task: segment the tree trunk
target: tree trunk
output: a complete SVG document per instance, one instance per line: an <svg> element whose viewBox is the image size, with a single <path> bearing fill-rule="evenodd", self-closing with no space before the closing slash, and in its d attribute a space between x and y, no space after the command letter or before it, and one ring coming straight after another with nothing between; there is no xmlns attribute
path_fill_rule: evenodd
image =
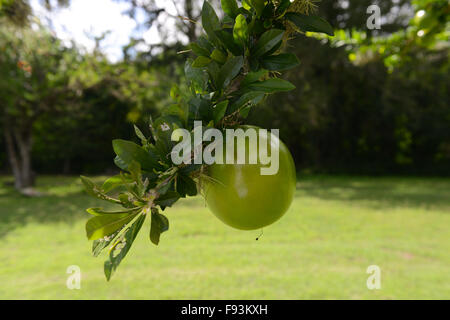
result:
<svg viewBox="0 0 450 320"><path fill-rule="evenodd" d="M66 158L64 161L63 172L63 174L67 175L70 174L71 170L71 160L70 158Z"/></svg>
<svg viewBox="0 0 450 320"><path fill-rule="evenodd" d="M187 26L186 34L189 40L189 42L193 42L197 39L196 28L196 24L191 21L195 21L196 17L194 17L194 5L192 0L185 0L184 10L187 18L191 20L187 23L186 27Z"/></svg>
<svg viewBox="0 0 450 320"><path fill-rule="evenodd" d="M34 179L32 170L31 159L32 137L31 132L31 128L29 128L22 130L6 125L5 128L5 139L7 147L9 161L12 169L15 180L15 189L22 190L30 188L34 185Z"/></svg>

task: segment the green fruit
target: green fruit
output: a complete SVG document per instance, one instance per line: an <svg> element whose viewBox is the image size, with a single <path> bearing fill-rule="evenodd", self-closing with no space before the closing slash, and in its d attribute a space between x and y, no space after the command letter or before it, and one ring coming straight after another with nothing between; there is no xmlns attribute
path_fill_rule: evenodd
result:
<svg viewBox="0 0 450 320"><path fill-rule="evenodd" d="M264 141L260 140L258 146L271 140L272 152L279 152L279 171L273 175L261 175L260 169L267 166L261 165L258 155L258 164L214 164L208 167L207 175L210 177L203 182L204 194L208 207L219 219L229 226L242 230L254 230L270 225L282 217L289 208L293 200L296 184L296 171L292 157L287 147L276 136L272 135ZM245 147L248 154L255 153L256 148L249 148L248 142ZM275 139L279 141L278 150L274 149L274 140L269 139ZM260 128L252 127L258 130Z"/></svg>

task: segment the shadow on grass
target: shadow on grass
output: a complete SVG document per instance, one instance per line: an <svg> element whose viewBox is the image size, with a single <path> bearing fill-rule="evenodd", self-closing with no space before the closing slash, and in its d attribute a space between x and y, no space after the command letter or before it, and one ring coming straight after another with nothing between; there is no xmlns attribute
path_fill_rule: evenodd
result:
<svg viewBox="0 0 450 320"><path fill-rule="evenodd" d="M296 196L299 200L303 197L311 197L323 200L344 202L348 205L357 204L363 207L376 208L418 207L438 209L450 209L450 179L424 178L385 178L313 176L313 177L299 177ZM42 197L32 198L25 197L16 191L10 184L12 178L0 177L0 239L15 229L30 223L44 224L49 223L64 223L71 224L81 220L86 221L90 217L84 210L89 207L98 207L111 208L115 206L91 197L84 193L79 177L54 177L39 177L37 183L37 189L47 195ZM204 199L197 198L191 198L176 204L180 207L205 207ZM99 182L103 178L98 178Z"/></svg>
<svg viewBox="0 0 450 320"><path fill-rule="evenodd" d="M372 208L383 208L414 207L442 209L450 208L450 179L442 178L389 177L346 177L315 176L311 177L300 177L297 186L297 197L304 195L325 200L348 202Z"/></svg>
<svg viewBox="0 0 450 320"><path fill-rule="evenodd" d="M0 239L15 229L30 223L37 223L41 224L50 223L63 223L72 224L79 220L87 220L90 216L86 213L85 209L89 207L104 207L108 204L100 200L95 199L87 195L84 191L78 177L39 177L37 183L36 189L44 194L44 196L38 197L28 197L24 196L15 190L11 185L11 178L0 177Z"/></svg>

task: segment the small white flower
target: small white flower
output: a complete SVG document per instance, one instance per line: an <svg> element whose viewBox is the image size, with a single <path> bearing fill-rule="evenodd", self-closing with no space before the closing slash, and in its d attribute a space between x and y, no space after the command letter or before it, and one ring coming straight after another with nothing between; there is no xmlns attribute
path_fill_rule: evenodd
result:
<svg viewBox="0 0 450 320"><path fill-rule="evenodd" d="M161 128L163 131L167 131L170 130L170 126L166 123L162 123L164 124L161 124Z"/></svg>

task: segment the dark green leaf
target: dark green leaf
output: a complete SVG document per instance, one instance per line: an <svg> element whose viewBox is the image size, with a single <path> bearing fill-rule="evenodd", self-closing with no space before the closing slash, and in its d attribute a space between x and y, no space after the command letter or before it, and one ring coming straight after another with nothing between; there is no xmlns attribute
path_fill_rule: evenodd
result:
<svg viewBox="0 0 450 320"><path fill-rule="evenodd" d="M193 52L199 56L202 56L209 57L210 53L211 52L207 49L202 47L197 43L196 44L195 42L190 44L190 48L191 48Z"/></svg>
<svg viewBox="0 0 450 320"><path fill-rule="evenodd" d="M214 9L208 1L205 1L202 8L202 24L205 31L210 39L214 42L218 39L217 38L215 34L215 31L220 29L221 25L218 17Z"/></svg>
<svg viewBox="0 0 450 320"><path fill-rule="evenodd" d="M146 215L140 215L134 223L128 228L126 232L119 237L114 243L113 247L111 248L109 256L109 260L105 262L104 267L104 272L107 279L109 281L112 275L119 265L130 249L132 245L144 222Z"/></svg>
<svg viewBox="0 0 450 320"><path fill-rule="evenodd" d="M220 71L218 80L220 88L224 88L238 75L240 71L243 66L244 60L242 56L238 56L240 57L234 57L229 59L222 67Z"/></svg>
<svg viewBox="0 0 450 320"><path fill-rule="evenodd" d="M91 180L87 177L81 176L81 179L87 193L94 197L114 203L118 204L122 203L119 200L112 198L105 194L104 191Z"/></svg>
<svg viewBox="0 0 450 320"><path fill-rule="evenodd" d="M160 240L160 236L161 234L169 229L169 222L167 218L156 210L152 210L151 219L150 239L153 244L158 245Z"/></svg>
<svg viewBox="0 0 450 320"><path fill-rule="evenodd" d="M265 4L266 0L251 0L249 1L251 5L255 10L257 14L258 17L260 17L265 7Z"/></svg>
<svg viewBox="0 0 450 320"><path fill-rule="evenodd" d="M299 61L297 57L293 54L289 53L284 53L286 54L281 54L273 56L264 57L261 61L261 66L266 69L272 71L284 71L295 67L299 65Z"/></svg>
<svg viewBox="0 0 450 320"><path fill-rule="evenodd" d="M170 207L179 200L180 196L177 192L173 191L169 191L163 195L159 196L155 201L155 204L159 205L161 207Z"/></svg>
<svg viewBox="0 0 450 320"><path fill-rule="evenodd" d="M141 166L143 170L147 171L151 171L154 169L160 170L162 166L158 163L158 159L156 155L149 151L147 151L140 146L130 141L118 139L113 141L113 148L115 152L123 162L128 166L134 161L138 162Z"/></svg>
<svg viewBox="0 0 450 320"><path fill-rule="evenodd" d="M192 67L197 68L202 68L208 65L211 61L212 60L208 57L200 56L196 58L192 64Z"/></svg>
<svg viewBox="0 0 450 320"><path fill-rule="evenodd" d="M207 74L203 69L197 68L192 67L192 61L188 60L185 65L185 72L186 78L188 82L193 88L195 91L200 92L204 91L207 85L208 80L208 76Z"/></svg>
<svg viewBox="0 0 450 320"><path fill-rule="evenodd" d="M241 85L243 86L241 87L245 87L254 82L260 81L260 80L268 74L268 70L261 69L261 70L253 72L249 72L245 77Z"/></svg>
<svg viewBox="0 0 450 320"><path fill-rule="evenodd" d="M173 184L173 178L171 178L171 180L166 183L162 183L160 184L156 187L156 191L161 195L163 195L168 192L171 188Z"/></svg>
<svg viewBox="0 0 450 320"><path fill-rule="evenodd" d="M202 165L198 164L189 164L191 165L186 165L186 166L179 169L179 172L182 174L186 175L192 172L200 169Z"/></svg>
<svg viewBox="0 0 450 320"><path fill-rule="evenodd" d="M275 53L281 48L283 41L279 41L278 44L277 44L270 50L263 55L264 56L271 56Z"/></svg>
<svg viewBox="0 0 450 320"><path fill-rule="evenodd" d="M176 189L180 196L184 198L184 197L189 196L193 196L197 195L197 187L195 182L188 176L183 174L179 174L177 177L176 185Z"/></svg>
<svg viewBox="0 0 450 320"><path fill-rule="evenodd" d="M199 97L195 97L188 101L189 107L190 118L194 120L202 120L209 121L209 120L212 116L212 111L211 104L210 100L204 99Z"/></svg>
<svg viewBox="0 0 450 320"><path fill-rule="evenodd" d="M215 106L214 107L214 123L216 124L220 122L224 116L226 112L229 101L227 100L226 100L219 103Z"/></svg>
<svg viewBox="0 0 450 320"><path fill-rule="evenodd" d="M222 52L222 51L218 49L214 49L214 50L211 55L211 58L217 62L221 64L225 63L227 59L227 55Z"/></svg>
<svg viewBox="0 0 450 320"><path fill-rule="evenodd" d="M298 13L293 12L289 12L285 14L286 18L297 26L301 31L306 32L315 32L324 33L334 37L334 31L332 26L324 19L317 16L312 16L305 15Z"/></svg>
<svg viewBox="0 0 450 320"><path fill-rule="evenodd" d="M237 16L238 12L238 6L236 0L221 0L221 4L224 12L229 16L232 18L234 18Z"/></svg>
<svg viewBox="0 0 450 320"><path fill-rule="evenodd" d="M247 106L252 106L257 104L263 99L265 94L262 92L250 92L243 94L231 107L231 112L238 110Z"/></svg>
<svg viewBox="0 0 450 320"><path fill-rule="evenodd" d="M185 123L187 117L186 110L184 110L184 108L177 104L173 104L163 108L161 111L161 114L165 116L175 116L184 121Z"/></svg>
<svg viewBox="0 0 450 320"><path fill-rule="evenodd" d="M276 15L278 16L284 14L289 7L290 7L291 3L291 1L289 0L281 0L281 1L276 10Z"/></svg>
<svg viewBox="0 0 450 320"><path fill-rule="evenodd" d="M251 105L245 107L240 110L239 109L239 113L244 119L247 118L250 111L252 107Z"/></svg>
<svg viewBox="0 0 450 320"><path fill-rule="evenodd" d="M215 31L217 36L223 44L233 55L237 56L242 55L244 49L237 44L236 44L233 37L233 34L228 32L224 30Z"/></svg>
<svg viewBox="0 0 450 320"><path fill-rule="evenodd" d="M276 46L282 39L284 35L285 31L280 29L273 29L265 32L260 38L255 46L252 51L252 55L257 58L263 55L268 52Z"/></svg>
<svg viewBox="0 0 450 320"><path fill-rule="evenodd" d="M287 81L282 79L274 78L275 79L270 79L263 81L254 83L248 86L251 90L260 91L266 93L272 93L282 91L289 91L295 89L295 86L291 83Z"/></svg>

